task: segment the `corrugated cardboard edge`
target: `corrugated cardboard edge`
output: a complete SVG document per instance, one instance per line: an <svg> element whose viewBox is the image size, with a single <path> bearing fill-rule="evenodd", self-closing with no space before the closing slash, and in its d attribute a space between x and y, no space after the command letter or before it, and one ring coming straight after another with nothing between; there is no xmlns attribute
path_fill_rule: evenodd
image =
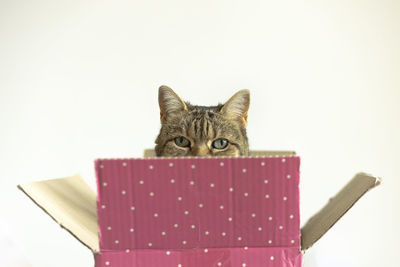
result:
<svg viewBox="0 0 400 267"><path fill-rule="evenodd" d="M71 177L41 181L18 185L18 188L24 192L30 199L52 218L63 228L69 232L77 239L95 253L99 252L99 243L97 219L96 204L96 195L78 174Z"/></svg>
<svg viewBox="0 0 400 267"><path fill-rule="evenodd" d="M250 157L256 157L261 156L266 157L285 156L295 156L297 152L293 151L275 151L251 150L250 153ZM147 149L145 150L144 151L144 158L151 158L156 157L156 155L154 149Z"/></svg>
<svg viewBox="0 0 400 267"><path fill-rule="evenodd" d="M308 221L301 229L301 248L303 252L309 248L325 234L367 191L381 184L381 179L364 173L358 173L337 195L330 199L328 203L317 213L312 217Z"/></svg>

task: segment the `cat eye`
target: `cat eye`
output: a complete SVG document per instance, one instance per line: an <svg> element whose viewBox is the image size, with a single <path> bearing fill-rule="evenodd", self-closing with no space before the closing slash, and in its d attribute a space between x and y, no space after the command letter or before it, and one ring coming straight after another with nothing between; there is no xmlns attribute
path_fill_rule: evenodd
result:
<svg viewBox="0 0 400 267"><path fill-rule="evenodd" d="M189 147L190 145L190 141L186 138L182 136L178 137L177 136L174 140L176 145L180 147Z"/></svg>
<svg viewBox="0 0 400 267"><path fill-rule="evenodd" d="M221 138L219 139L215 139L217 140L213 141L212 146L213 148L218 149L222 149L226 148L228 144L228 140L226 139Z"/></svg>

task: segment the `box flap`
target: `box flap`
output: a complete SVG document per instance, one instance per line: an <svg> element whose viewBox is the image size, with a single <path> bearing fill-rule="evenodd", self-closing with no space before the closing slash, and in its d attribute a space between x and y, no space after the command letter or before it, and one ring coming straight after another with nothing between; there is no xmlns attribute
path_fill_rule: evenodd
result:
<svg viewBox="0 0 400 267"><path fill-rule="evenodd" d="M48 180L20 185L18 187L40 207L54 219L59 225L67 230L81 242L94 252L99 252L98 232L96 208L96 195L83 180L78 174L71 177L58 179Z"/></svg>
<svg viewBox="0 0 400 267"><path fill-rule="evenodd" d="M255 150L251 150L250 152L250 156L266 156L264 157L273 156L294 156L297 154L293 151L269 151ZM144 151L144 157L147 158L156 157L156 155L154 149L147 149L145 150Z"/></svg>
<svg viewBox="0 0 400 267"><path fill-rule="evenodd" d="M301 247L303 251L307 250L309 248L327 232L361 197L369 190L380 184L381 179L364 173L358 173L337 195L330 199L328 203L317 213L312 217L308 221L301 229Z"/></svg>

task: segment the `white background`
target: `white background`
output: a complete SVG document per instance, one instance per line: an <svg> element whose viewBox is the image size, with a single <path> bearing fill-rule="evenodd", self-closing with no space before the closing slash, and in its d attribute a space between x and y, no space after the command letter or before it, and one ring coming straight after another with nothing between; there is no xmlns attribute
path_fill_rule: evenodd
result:
<svg viewBox="0 0 400 267"><path fill-rule="evenodd" d="M301 191L302 224L360 170L383 177L383 184L366 195L305 255L305 267L326 266L398 267L400 186L400 125L400 2L381 0L359 1L233 1L182 1L100 1L76 0L66 1L40 0L34 1L0 0L0 246L3 253L0 266L17 266L17 258L34 266L94 266L91 252L55 223L16 188L16 184L42 179L64 177L80 172L92 187L95 183L93 160L99 157L141 157L143 149L152 147L159 128L157 89L162 83L171 86L182 98L195 104L210 105L225 101L238 89L249 88L251 92L248 132L251 149L295 149L302 158Z"/></svg>

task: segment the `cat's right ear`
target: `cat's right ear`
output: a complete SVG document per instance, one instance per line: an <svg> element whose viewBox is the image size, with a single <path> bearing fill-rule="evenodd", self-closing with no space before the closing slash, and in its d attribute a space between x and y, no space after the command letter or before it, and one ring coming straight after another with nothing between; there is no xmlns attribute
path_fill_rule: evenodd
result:
<svg viewBox="0 0 400 267"><path fill-rule="evenodd" d="M246 128L247 122L248 111L250 102L250 91L246 89L244 89L239 91L228 100L223 106L220 112L230 119L233 119L239 121L244 128Z"/></svg>
<svg viewBox="0 0 400 267"><path fill-rule="evenodd" d="M187 106L186 105L178 95L170 88L168 86L162 85L159 89L159 93L158 97L160 109L160 117L161 123L164 123L168 118L171 114L187 110Z"/></svg>

